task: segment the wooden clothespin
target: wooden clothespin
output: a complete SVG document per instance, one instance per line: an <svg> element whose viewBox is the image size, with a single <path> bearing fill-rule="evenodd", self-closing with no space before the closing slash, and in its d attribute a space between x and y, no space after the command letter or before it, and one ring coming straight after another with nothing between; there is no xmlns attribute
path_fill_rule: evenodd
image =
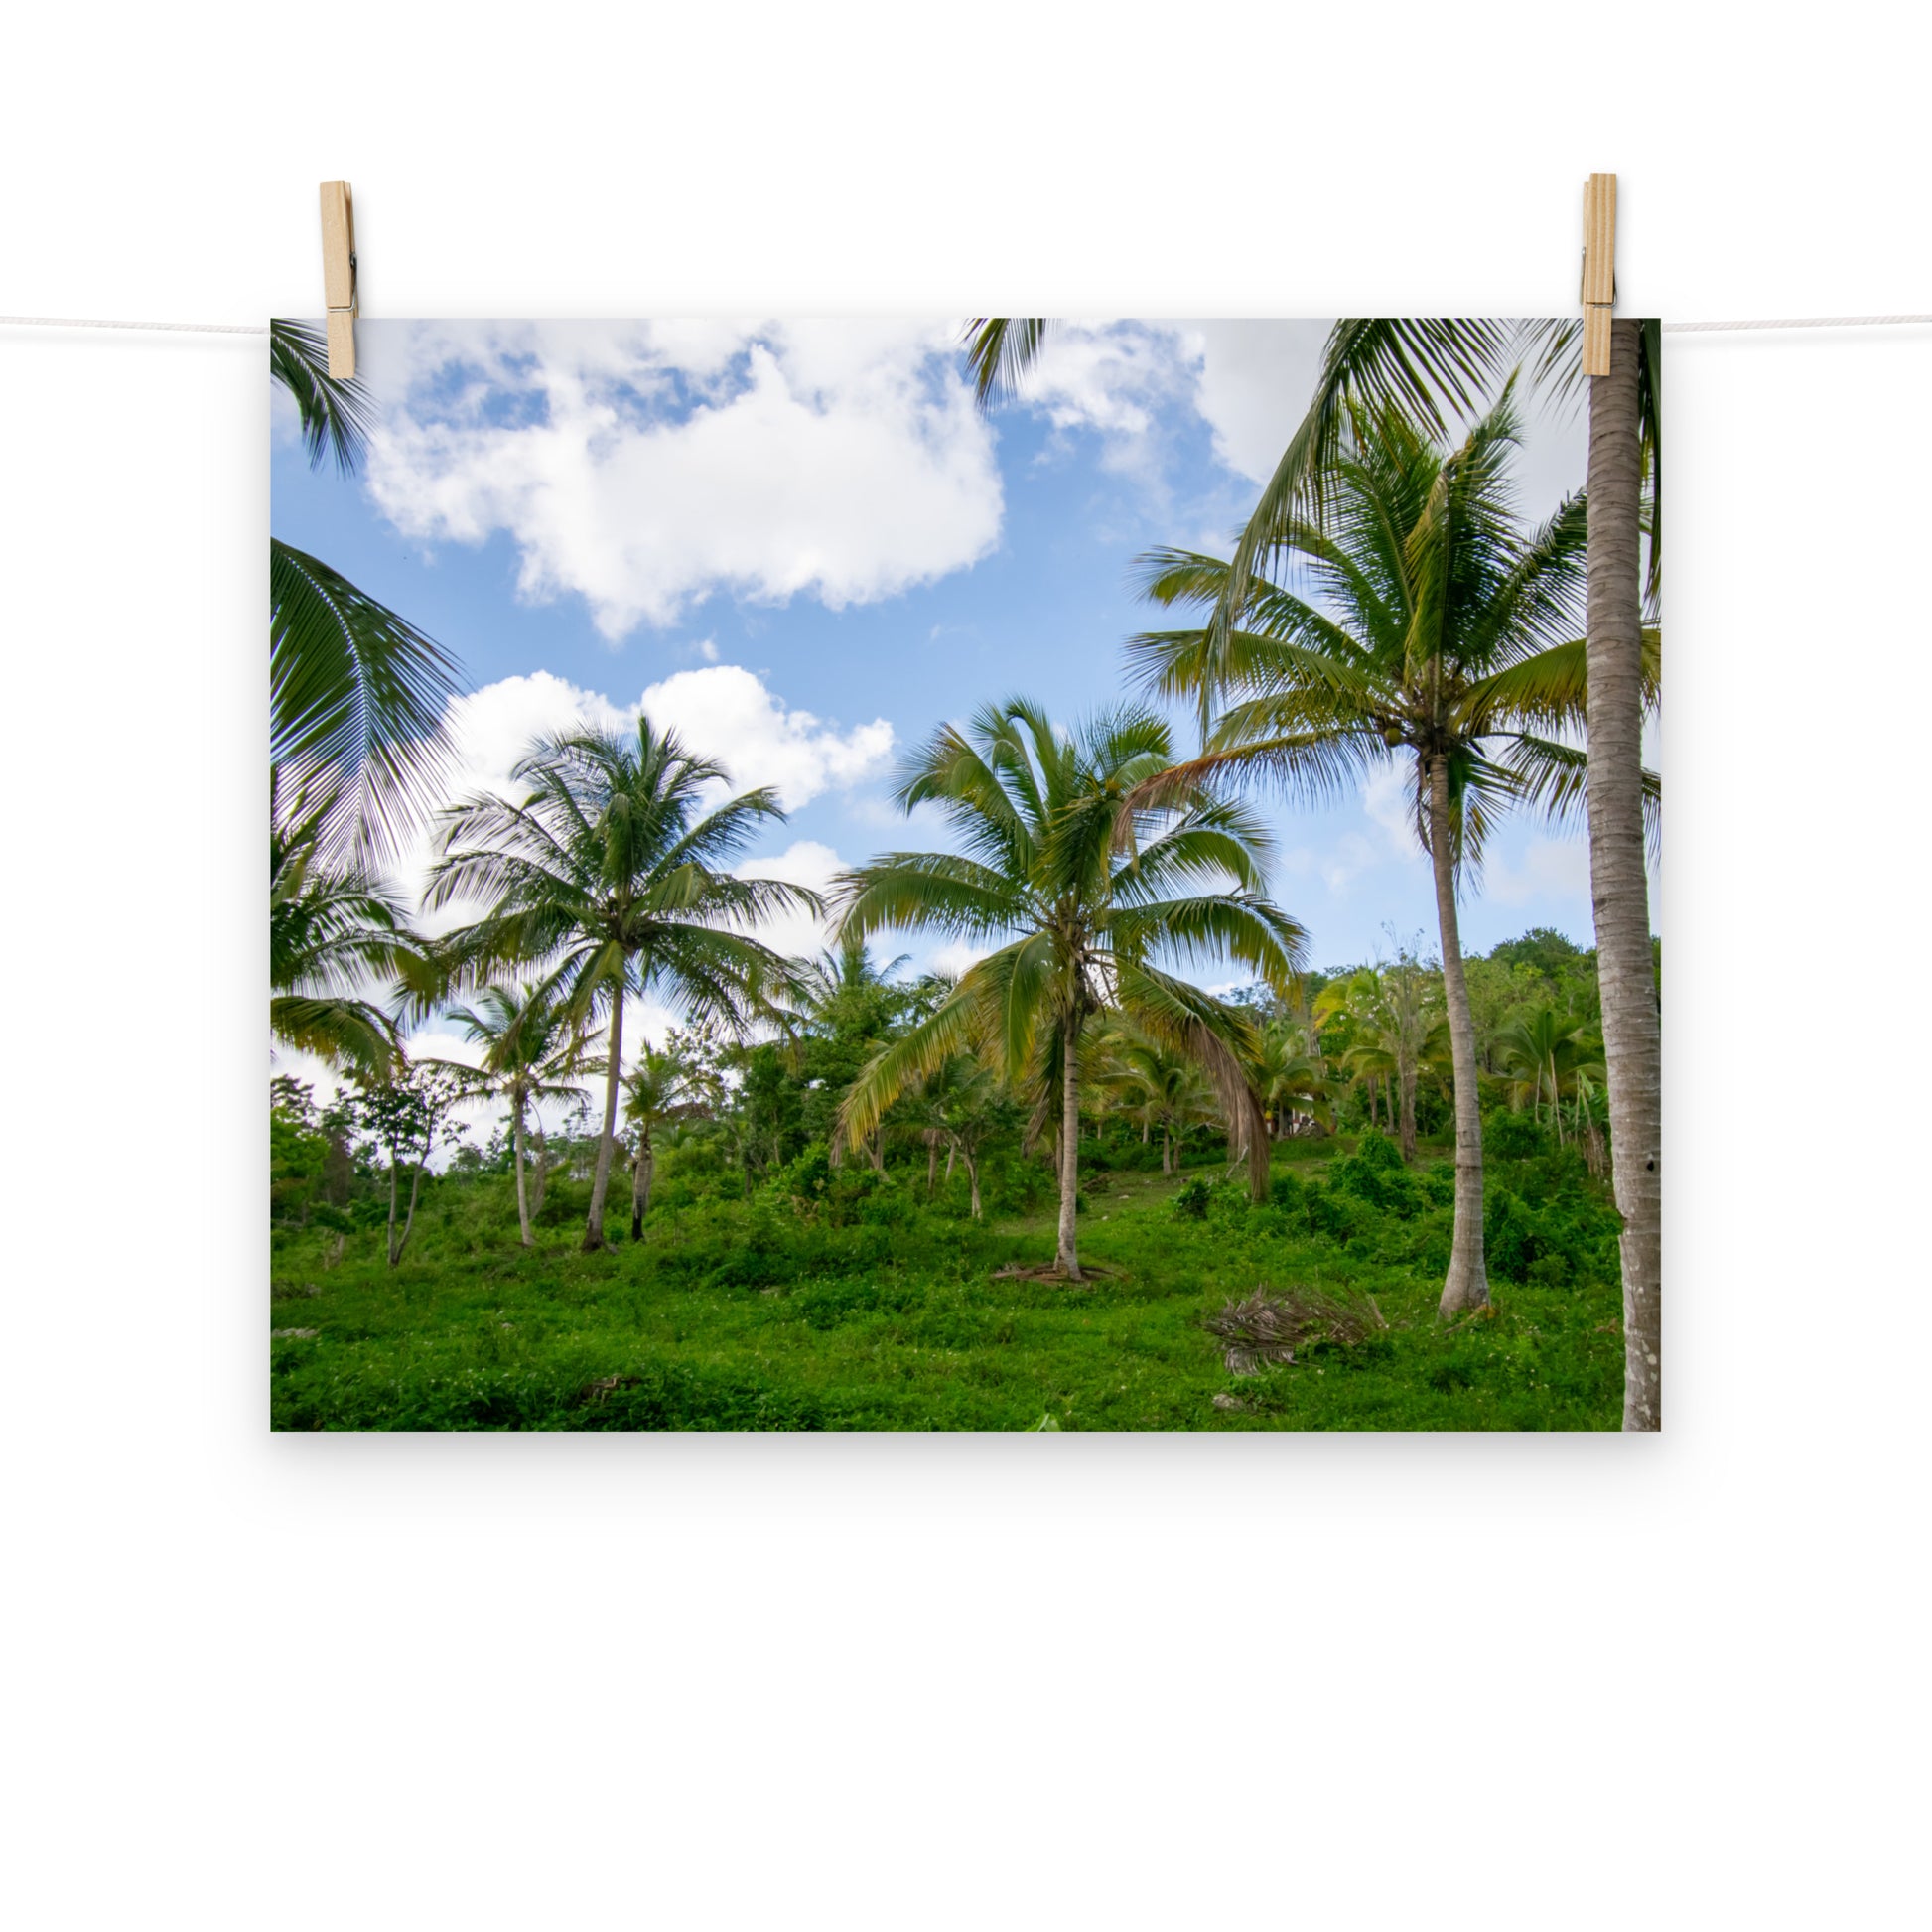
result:
<svg viewBox="0 0 1932 1932"><path fill-rule="evenodd" d="M327 181L321 184L321 215L324 263L329 374L332 378L346 379L355 375L354 320L357 313L357 267L354 243L352 201L348 182Z"/></svg>
<svg viewBox="0 0 1932 1932"><path fill-rule="evenodd" d="M1615 296L1614 258L1616 214L1616 175L1597 173L1587 178L1584 205L1584 249L1581 298L1584 316L1582 372L1590 376L1609 374L1611 362L1611 317Z"/></svg>

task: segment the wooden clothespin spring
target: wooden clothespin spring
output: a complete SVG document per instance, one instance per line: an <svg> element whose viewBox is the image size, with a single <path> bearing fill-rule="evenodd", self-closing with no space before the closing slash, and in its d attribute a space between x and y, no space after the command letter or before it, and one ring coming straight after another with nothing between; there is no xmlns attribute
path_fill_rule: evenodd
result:
<svg viewBox="0 0 1932 1932"><path fill-rule="evenodd" d="M1587 177L1584 205L1584 250L1581 296L1584 318L1582 368L1586 376L1608 375L1611 364L1611 318L1615 297L1614 263L1616 212L1616 175L1599 173Z"/></svg>
<svg viewBox="0 0 1932 1932"><path fill-rule="evenodd" d="M354 245L352 199L347 181L330 181L321 183L321 206L329 374L332 378L348 379L355 375L354 320L358 312L356 255Z"/></svg>

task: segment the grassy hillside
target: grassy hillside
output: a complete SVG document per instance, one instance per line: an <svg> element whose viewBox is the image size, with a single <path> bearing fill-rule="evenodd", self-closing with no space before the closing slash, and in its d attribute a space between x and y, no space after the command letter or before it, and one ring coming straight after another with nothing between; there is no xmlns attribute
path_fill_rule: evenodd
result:
<svg viewBox="0 0 1932 1932"><path fill-rule="evenodd" d="M272 1254L272 1422L277 1429L1616 1429L1622 1373L1613 1214L1574 1154L1549 1150L1520 1122L1515 1156L1490 1156L1488 1229L1495 1309L1446 1327L1435 1316L1449 1230L1449 1175L1437 1148L1405 1172L1385 1140L1289 1143L1277 1151L1272 1200L1256 1207L1211 1165L1175 1174L1099 1171L1082 1196L1082 1261L1107 1272L1083 1287L995 1276L1051 1259L1050 1209L970 1222L957 1181L927 1207L923 1161L880 1180L846 1172L793 1197L768 1187L754 1201L703 1199L653 1209L642 1240L589 1256L578 1251L584 1189L555 1181L532 1252L518 1247L510 1180L498 1174L432 1180L402 1265L385 1267L381 1230L280 1229ZM1257 1376L1231 1376L1205 1318L1260 1286L1370 1294L1388 1327L1350 1348L1320 1341Z"/></svg>

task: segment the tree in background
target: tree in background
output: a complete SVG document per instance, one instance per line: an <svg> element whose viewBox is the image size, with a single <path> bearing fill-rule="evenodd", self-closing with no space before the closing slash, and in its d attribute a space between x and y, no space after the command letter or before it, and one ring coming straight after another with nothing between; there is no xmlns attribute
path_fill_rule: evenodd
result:
<svg viewBox="0 0 1932 1932"><path fill-rule="evenodd" d="M541 1208L541 1196L533 1206L528 1197L526 1132L530 1112L546 1100L580 1101L586 1096L575 1075L584 1070L582 1037L571 1028L562 1009L541 987L525 984L518 986L484 986L472 1006L456 1006L448 1018L484 1051L481 1069L438 1060L426 1063L446 1068L476 1092L491 1093L508 1107L521 1245L533 1246L531 1214ZM544 1157L539 1151L539 1181Z"/></svg>
<svg viewBox="0 0 1932 1932"><path fill-rule="evenodd" d="M1199 959L1234 958L1276 988L1287 989L1300 962L1303 930L1264 897L1266 834L1244 807L1188 785L1171 786L1159 810L1130 800L1173 761L1169 726L1150 711L1124 707L1062 736L1036 704L1015 698L980 710L967 728L943 727L910 761L896 796L905 812L929 801L943 812L966 851L889 854L842 879L843 931L863 937L887 927L1000 944L963 974L937 1010L870 1059L840 1108L839 1135L849 1145L865 1139L899 1094L961 1052L977 1046L991 1073L1032 1102L1040 1125L1057 1117L1060 1201L1056 1269L1078 1282L1076 1231L1081 1035L1092 1015L1113 1014L1204 1068L1258 1192L1266 1186L1267 1129L1246 1074L1255 1029L1248 1015L1154 965L1157 950Z"/></svg>
<svg viewBox="0 0 1932 1932"><path fill-rule="evenodd" d="M672 732L659 732L641 715L631 737L593 730L542 740L517 763L512 778L529 789L520 803L483 794L443 813L442 856L433 869L425 904L434 909L462 899L483 899L490 909L445 942L458 980L485 980L501 969L529 964L544 970L543 989L578 1027L602 1017L608 1027L605 1106L584 1247L600 1249L622 1076L622 1014L626 997L657 994L692 1017L738 1031L797 988L795 967L749 934L752 924L776 912L821 909L815 894L785 881L736 877L729 870L760 828L786 817L769 788L746 792L706 811L705 796L728 777L722 764L690 754Z"/></svg>
<svg viewBox="0 0 1932 1932"><path fill-rule="evenodd" d="M1439 973L1404 948L1392 964L1365 967L1324 987L1315 1006L1323 1019L1346 1013L1350 1022L1350 1043L1343 1053L1343 1063L1355 1077L1384 1081L1390 1094L1403 1161L1413 1167L1417 1158L1416 1102L1420 1072L1448 1057L1449 1042Z"/></svg>
<svg viewBox="0 0 1932 1932"><path fill-rule="evenodd" d="M711 1060L690 1037L673 1029L663 1049L645 1047L623 1082L623 1114L634 1131L631 1239L641 1240L644 1216L648 1213L655 1169L654 1135L673 1123L708 1117L723 1103L723 1086Z"/></svg>
<svg viewBox="0 0 1932 1932"><path fill-rule="evenodd" d="M395 1061L385 1077L367 1082L352 1098L352 1119L384 1151L389 1176L387 1260L392 1269L398 1265L412 1232L423 1177L440 1132L452 1139L468 1131L463 1124L450 1122L451 1113L470 1095L471 1086L449 1067ZM413 1170L406 1217L399 1231L397 1227L399 1176L406 1162Z"/></svg>

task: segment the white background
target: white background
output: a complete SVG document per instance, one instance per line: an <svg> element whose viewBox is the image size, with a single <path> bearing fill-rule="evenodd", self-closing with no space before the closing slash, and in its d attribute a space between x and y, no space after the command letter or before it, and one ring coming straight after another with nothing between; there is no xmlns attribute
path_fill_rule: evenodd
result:
<svg viewBox="0 0 1932 1932"><path fill-rule="evenodd" d="M1667 1432L1660 1440L272 1440L264 1424L260 889L267 387L260 342L0 331L6 770L4 1464L8 1828L0 1894L17 1926L1000 1925L1878 1926L1905 1922L1924 1749L1923 923L1932 333L1670 341L1669 1106ZM369 314L1538 312L1575 304L1583 175L1620 173L1622 308L1676 319L1931 310L1921 58L1891 8L1089 6L819 5L34 9L8 28L0 310L248 321L321 308L316 182L351 179Z"/></svg>

